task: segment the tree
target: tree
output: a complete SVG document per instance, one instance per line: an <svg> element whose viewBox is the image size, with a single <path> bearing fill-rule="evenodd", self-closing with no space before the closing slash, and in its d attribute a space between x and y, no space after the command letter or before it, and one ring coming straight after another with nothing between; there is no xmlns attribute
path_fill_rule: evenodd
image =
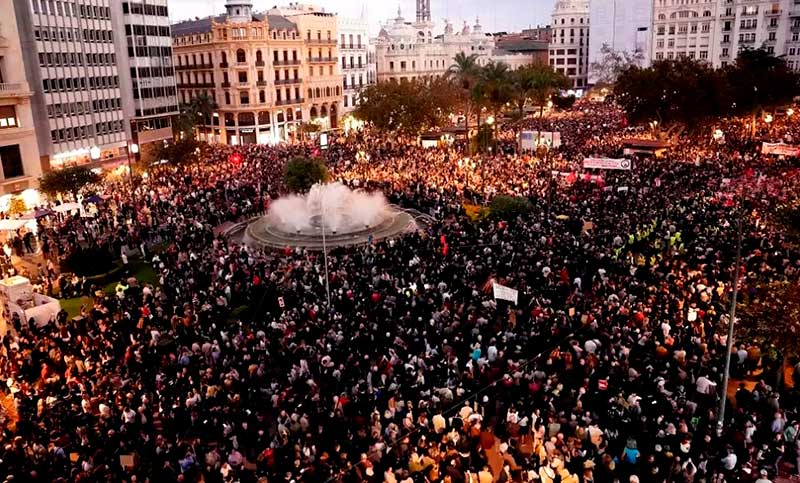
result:
<svg viewBox="0 0 800 483"><path fill-rule="evenodd" d="M502 110L512 99L512 73L506 63L492 61L482 69L481 82L484 86L484 100L487 106L491 111L496 121L494 125L495 133L495 138L497 132L499 115Z"/></svg>
<svg viewBox="0 0 800 483"><path fill-rule="evenodd" d="M183 139L195 137L196 129L197 125L201 122L205 125L212 125L213 114L217 107L213 99L205 93L201 94L191 99L189 103L182 104L180 108L180 114L176 121L176 128Z"/></svg>
<svg viewBox="0 0 800 483"><path fill-rule="evenodd" d="M101 180L101 176L84 166L75 166L47 172L41 176L39 182L41 191L49 195L54 197L59 194L71 194L75 200L78 194L82 188L89 184L96 183Z"/></svg>
<svg viewBox="0 0 800 483"><path fill-rule="evenodd" d="M490 205L490 216L497 219L510 220L524 214L529 213L532 209L532 205L528 199L523 197L503 195L498 195L491 200Z"/></svg>
<svg viewBox="0 0 800 483"><path fill-rule="evenodd" d="M183 137L172 142L159 146L156 155L157 159L164 160L176 165L187 164L192 164L198 162L198 152L201 148L202 144L194 139L194 137Z"/></svg>
<svg viewBox="0 0 800 483"><path fill-rule="evenodd" d="M436 79L427 83L415 80L399 82L384 82L369 86L362 90L359 96L359 102L354 112L356 117L382 131L415 135L425 130L441 126L455 105L457 97L452 83L442 79Z"/></svg>
<svg viewBox="0 0 800 483"><path fill-rule="evenodd" d="M558 90L569 88L569 80L562 74L555 72L548 64L539 63L517 69L511 77L511 99L518 111L520 118L524 116L524 109L530 103L535 106L539 106L542 113L545 104Z"/></svg>
<svg viewBox="0 0 800 483"><path fill-rule="evenodd" d="M291 160L287 163L284 172L284 181L288 190L301 193L306 192L315 184L325 181L328 177L328 172L323 160L316 158L305 158L299 157Z"/></svg>
<svg viewBox="0 0 800 483"><path fill-rule="evenodd" d="M656 61L650 68L630 67L620 75L614 87L615 96L620 105L625 109L630 120L634 122L644 122L656 120L665 127L676 124L690 126L704 119L725 114L729 104L729 92L726 78L723 71L715 70L706 63L685 58L675 60Z"/></svg>
<svg viewBox="0 0 800 483"><path fill-rule="evenodd" d="M783 58L776 57L763 48L755 49L748 48L740 51L735 64L725 71L733 98L730 106L734 112L751 115L752 121L752 131L755 132L755 119L761 110L774 108L790 102L798 92L798 75L790 69Z"/></svg>
<svg viewBox="0 0 800 483"><path fill-rule="evenodd" d="M482 92L482 88L475 89L481 74L477 54L466 55L464 52L460 52L453 58L453 63L447 70L446 77L455 82L465 94L465 122L467 146L469 152L469 117L471 104L480 104L483 97ZM478 118L478 124L480 124L480 114L481 106L477 106Z"/></svg>
<svg viewBox="0 0 800 483"><path fill-rule="evenodd" d="M786 356L800 355L800 286L794 283L781 281L760 285L755 288L755 295L740 303L740 311L738 315L737 338L749 342L772 344Z"/></svg>
<svg viewBox="0 0 800 483"><path fill-rule="evenodd" d="M596 85L613 85L621 74L632 67L641 65L644 59L644 54L640 51L636 51L632 53L623 50L619 51L614 49L607 43L603 43L600 50L600 57L598 61L591 63L590 67L594 77Z"/></svg>

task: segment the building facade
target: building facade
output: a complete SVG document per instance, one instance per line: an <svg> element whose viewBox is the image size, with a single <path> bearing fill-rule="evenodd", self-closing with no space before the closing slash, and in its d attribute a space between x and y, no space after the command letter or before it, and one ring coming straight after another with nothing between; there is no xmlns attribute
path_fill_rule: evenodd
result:
<svg viewBox="0 0 800 483"><path fill-rule="evenodd" d="M112 23L114 27L123 110L129 139L138 144L143 153L151 151L160 143L173 138L172 122L179 112L174 68L172 62L172 41L167 0L139 0L133 1L112 2Z"/></svg>
<svg viewBox="0 0 800 483"><path fill-rule="evenodd" d="M337 32L336 17L308 6L292 5L286 9L274 9L264 14L254 14L250 1L228 0L226 15L179 23L172 26L175 68L177 75L179 101L185 103L202 95L208 96L216 105L214 116L204 120L199 134L202 140L232 144L273 143L292 140L299 136L299 125L306 120L318 123L324 129L337 127L342 93L342 78L338 68Z"/></svg>
<svg viewBox="0 0 800 483"><path fill-rule="evenodd" d="M339 51L341 56L340 65L343 81L343 103L342 107L345 114L351 112L357 104L359 92L366 86L376 82L375 71L374 53L370 52L369 31L367 19L363 15L359 18L338 17Z"/></svg>
<svg viewBox="0 0 800 483"><path fill-rule="evenodd" d="M550 65L558 72L562 73L571 81L573 89L580 90L587 88L588 80L590 16L589 0L557 0L552 16L549 56Z"/></svg>
<svg viewBox="0 0 800 483"><path fill-rule="evenodd" d="M496 48L494 36L485 34L478 18L471 28L465 22L461 31L456 31L452 24L446 20L444 34L434 35L434 24L430 17L430 0L418 0L416 21L408 23L398 8L398 16L382 26L379 34L375 41L377 78L378 82L391 81L426 80L444 75L452 64L455 56L460 53L477 56L477 63L484 66L490 62L505 62L512 70L534 62L534 55L526 53L516 53Z"/></svg>
<svg viewBox="0 0 800 483"><path fill-rule="evenodd" d="M634 0L591 0L590 6L589 49L588 64L589 68L588 81L590 85L594 85L598 80L599 72L593 66L602 60L602 50L605 45L616 52L624 52L633 58L637 59L640 66L649 65L651 52L650 46L653 5L650 1Z"/></svg>
<svg viewBox="0 0 800 483"><path fill-rule="evenodd" d="M36 188L38 184L37 179L42 173L42 166L40 160L31 105L32 92L23 69L19 67L23 64L23 56L17 28L15 4L9 2L0 2L0 196Z"/></svg>
<svg viewBox="0 0 800 483"><path fill-rule="evenodd" d="M652 38L651 42L652 60L675 59L685 57L702 60L715 64L720 52L723 29L720 7L727 2L723 0L700 0L690 4L676 0L654 0ZM726 53L730 55L730 47Z"/></svg>
<svg viewBox="0 0 800 483"><path fill-rule="evenodd" d="M91 0L54 2L37 0L13 0L16 11L17 26L22 48L25 73L33 92L32 106L39 151L47 168L90 163L98 164L126 160L128 142L114 39L111 0Z"/></svg>
<svg viewBox="0 0 800 483"><path fill-rule="evenodd" d="M788 55L791 48L790 44L794 33L795 55L787 59L796 68L797 27L792 30L791 12L795 5L794 0L753 0L745 1L739 0L727 1L723 0L718 7L719 17L718 30L719 47L713 58L715 66L722 66L733 62L741 49L763 47L769 52L777 56Z"/></svg>

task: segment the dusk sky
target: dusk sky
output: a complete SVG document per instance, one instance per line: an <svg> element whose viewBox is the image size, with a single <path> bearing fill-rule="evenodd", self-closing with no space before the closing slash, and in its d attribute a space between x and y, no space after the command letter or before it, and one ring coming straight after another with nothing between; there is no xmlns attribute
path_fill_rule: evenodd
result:
<svg viewBox="0 0 800 483"><path fill-rule="evenodd" d="M478 0L431 0L432 16L437 25L437 31L443 30L443 19L447 18L458 28L462 26L464 20L471 26L478 15L485 31L517 31L530 26L545 25L549 22L554 0L496 0L492 1ZM379 23L396 16L397 9L399 4L406 19L414 21L416 0L326 0L306 1L345 16L358 17L365 7L371 30L375 35L378 31ZM224 12L225 0L168 0L173 22L197 17L201 17ZM277 5L287 5L289 0L279 2L275 0L253 0L255 11L262 11Z"/></svg>

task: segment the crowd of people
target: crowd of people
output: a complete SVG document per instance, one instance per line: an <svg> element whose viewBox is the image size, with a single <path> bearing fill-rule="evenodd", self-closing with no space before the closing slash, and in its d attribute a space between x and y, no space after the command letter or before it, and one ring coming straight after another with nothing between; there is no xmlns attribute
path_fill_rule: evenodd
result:
<svg viewBox="0 0 800 483"><path fill-rule="evenodd" d="M364 131L339 138L325 154L332 177L358 188L382 191L393 202L429 215L431 222L403 238L329 251L326 279L322 253L297 249L260 251L226 238L217 228L261 213L282 191L283 166L289 157L316 154L313 145L212 147L198 163L159 166L137 181L135 193L112 183L102 186L105 207L93 218L69 217L38 230L38 244L63 254L90 243L153 266L158 283L125 280L113 295L86 288L93 300L72 320L64 313L43 328L16 319L0 349L3 431L0 441L0 474L13 481L421 483L562 482L587 483L769 481L780 471L800 472L800 419L791 380L779 382L785 354L770 340L735 340L733 371L743 381L727 409L721 436L717 432L732 287L741 278L743 299L756 297L756 287L775 281L799 283L800 252L769 218L772 207L795 200L798 178L790 161L770 161L735 144L711 145L708 139L685 139L662 159L640 156L629 171L586 172L580 165L584 155L619 155L618 139L628 135L622 113L608 105L580 104L570 111L539 122L538 128L560 131L564 145L546 159L506 152L468 155L453 148L427 149ZM464 203L484 204L500 193L528 198L532 210L511 219L469 218ZM493 282L518 290L517 304L493 298ZM742 231L742 276L734 271L738 225Z"/></svg>

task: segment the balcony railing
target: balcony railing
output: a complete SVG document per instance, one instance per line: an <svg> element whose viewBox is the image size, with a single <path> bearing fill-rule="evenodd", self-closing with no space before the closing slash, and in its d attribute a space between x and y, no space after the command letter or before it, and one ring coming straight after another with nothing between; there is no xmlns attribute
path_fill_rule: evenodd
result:
<svg viewBox="0 0 800 483"><path fill-rule="evenodd" d="M772 9L764 11L764 15L768 17L771 16L781 16L783 12L783 10L779 9Z"/></svg>
<svg viewBox="0 0 800 483"><path fill-rule="evenodd" d="M255 64L258 67L263 67L265 66L265 62L262 60L257 60Z"/></svg>
<svg viewBox="0 0 800 483"><path fill-rule="evenodd" d="M209 63L201 63L199 64L185 65L175 66L177 70L186 70L207 69L213 69L213 64Z"/></svg>
<svg viewBox="0 0 800 483"><path fill-rule="evenodd" d="M212 83L204 83L206 82L198 83L193 83L185 82L183 83L177 83L177 87L180 88L186 89L195 88L214 88L216 84Z"/></svg>
<svg viewBox="0 0 800 483"><path fill-rule="evenodd" d="M267 81L263 80L259 80L258 82L257 80L257 86L262 87L266 86L267 85Z"/></svg>
<svg viewBox="0 0 800 483"><path fill-rule="evenodd" d="M299 84L303 81L302 80L298 78L296 79L283 79L275 80L274 83L276 85L286 85Z"/></svg>
<svg viewBox="0 0 800 483"><path fill-rule="evenodd" d="M306 42L307 44L318 45L336 45L338 40L334 39L307 39Z"/></svg>
<svg viewBox="0 0 800 483"><path fill-rule="evenodd" d="M221 86L224 88L229 88L231 87L231 83L229 82L222 82Z"/></svg>
<svg viewBox="0 0 800 483"><path fill-rule="evenodd" d="M294 99L276 100L275 103L276 106L280 106L296 104L301 104L305 101L304 100L303 98L298 98Z"/></svg>
<svg viewBox="0 0 800 483"><path fill-rule="evenodd" d="M290 59L286 60L274 60L272 65L279 66L301 65L299 64L302 62L298 59Z"/></svg>
<svg viewBox="0 0 800 483"><path fill-rule="evenodd" d="M229 66L228 62L222 62L219 64L220 68L225 68L229 67Z"/></svg>
<svg viewBox="0 0 800 483"><path fill-rule="evenodd" d="M23 83L0 83L0 94L7 94L20 92L24 90Z"/></svg>
<svg viewBox="0 0 800 483"><path fill-rule="evenodd" d="M309 59L309 62L314 63L321 63L338 62L338 57L313 57Z"/></svg>

